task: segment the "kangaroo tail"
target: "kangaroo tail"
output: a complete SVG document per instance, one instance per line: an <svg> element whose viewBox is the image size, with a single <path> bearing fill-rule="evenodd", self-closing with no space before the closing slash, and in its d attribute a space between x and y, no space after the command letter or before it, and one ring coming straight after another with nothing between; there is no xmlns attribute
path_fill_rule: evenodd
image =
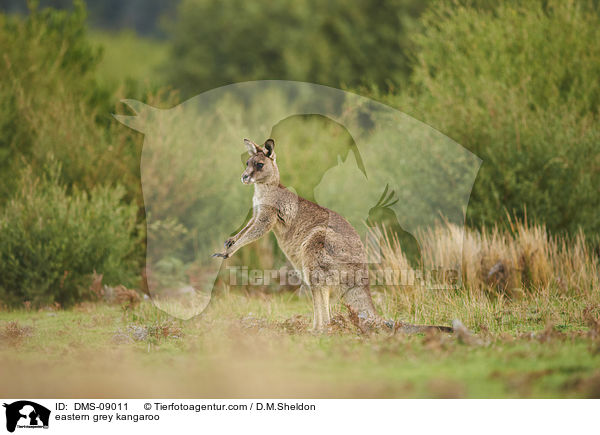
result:
<svg viewBox="0 0 600 435"><path fill-rule="evenodd" d="M398 332L398 331L409 334L421 333L425 333L429 331L453 333L455 328L447 326L421 325L415 325L407 323L401 322L385 322L386 326L390 327L394 332Z"/></svg>
<svg viewBox="0 0 600 435"><path fill-rule="evenodd" d="M345 305L348 309L351 322L364 334L368 334L375 329L388 328L395 333L399 331L408 334L425 333L429 331L451 333L457 331L456 326L453 322L453 327L445 326L421 325L417 325L401 322L387 321L383 319L373 310L368 310L358 311L352 308L350 304L346 303ZM462 323L458 322L463 328Z"/></svg>

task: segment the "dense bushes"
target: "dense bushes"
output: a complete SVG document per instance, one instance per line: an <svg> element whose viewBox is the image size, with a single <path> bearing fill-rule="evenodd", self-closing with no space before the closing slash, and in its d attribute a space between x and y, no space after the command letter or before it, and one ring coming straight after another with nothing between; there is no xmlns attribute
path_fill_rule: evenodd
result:
<svg viewBox="0 0 600 435"><path fill-rule="evenodd" d="M184 0L179 7L177 20L170 25L173 43L171 62L167 65L171 83L190 96L222 85L250 80L281 79L305 81L337 87L367 85L385 88L399 85L405 81L409 72L408 55L409 34L414 29L416 18L428 4L421 0L356 1L348 0L323 1L315 0L290 0L274 2L249 2L241 0L218 2L207 0Z"/></svg>
<svg viewBox="0 0 600 435"><path fill-rule="evenodd" d="M100 48L92 45L86 36L85 9L77 2L74 12L33 9L26 18L0 15L0 45L3 49L0 65L0 205L10 197L17 187L18 174L26 165L40 171L51 156L62 163L61 178L69 188L75 186L88 190L97 185L117 182L128 185L128 199L137 196L139 189L138 161L140 141L128 130L119 127L110 116L119 97L114 90L99 85L96 78L96 70L101 54Z"/></svg>
<svg viewBox="0 0 600 435"><path fill-rule="evenodd" d="M136 206L122 204L123 188L98 187L91 190L90 195L76 188L69 195L59 181L59 168L55 165L39 179L30 171L25 171L20 190L6 206L0 216L0 300L9 305L17 305L27 300L36 306L57 302L63 305L69 305L85 297L91 281L89 276L95 271L104 275L104 281L110 284L130 283L135 279L137 246L134 236L135 229Z"/></svg>
<svg viewBox="0 0 600 435"><path fill-rule="evenodd" d="M481 157L483 161L469 205L468 216L470 224L491 226L506 215L506 211L544 223L551 232L567 232L574 235L581 226L589 236L600 231L600 125L599 121L600 89L600 12L593 2L534 1L521 4L511 2L490 6L486 2L441 3L430 8L423 18L423 33L415 35L416 58L410 91L389 97L388 101L443 132Z"/></svg>
<svg viewBox="0 0 600 435"><path fill-rule="evenodd" d="M84 7L78 2L73 12L33 9L26 18L0 15L0 45L3 49L0 69L0 303L17 306L27 300L38 305L53 302L69 304L79 299L90 284L86 277L95 269L111 283L133 283L132 276L138 274L143 252L143 244L135 220L140 195L138 166L140 138L127 129L119 128L110 116L116 98L114 91L97 84L95 72L101 52L87 40ZM54 168L59 161L62 170L53 169L45 177L46 168Z"/></svg>

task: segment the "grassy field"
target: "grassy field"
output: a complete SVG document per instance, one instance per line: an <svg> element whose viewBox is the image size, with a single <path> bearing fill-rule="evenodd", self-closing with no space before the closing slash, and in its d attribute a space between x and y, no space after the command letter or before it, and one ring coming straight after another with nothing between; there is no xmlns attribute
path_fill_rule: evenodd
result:
<svg viewBox="0 0 600 435"><path fill-rule="evenodd" d="M408 84L378 91L373 77L363 90L343 81L342 70L318 38L307 44L302 26L287 25L285 36L277 26L259 27L251 19L252 36L242 26L212 33L202 22L221 26L225 12L237 17L240 9L215 8L211 15L193 7L176 26L181 32L175 42L140 37L131 32L115 33L88 28L81 5L71 14L47 10L25 16L0 15L0 161L0 394L5 397L466 397L600 397L600 262L598 205L600 122L598 8L591 2L560 2L556 0L485 6L435 3L410 30L410 50L395 53L416 59ZM93 276L103 275L104 284L129 286L128 295L141 295L145 278L139 275L147 241L140 178L141 135L119 124L110 113L126 114L118 104L120 98L137 98L154 107L174 107L179 100L178 91L202 90L216 83L267 78L315 81L369 95L432 126L484 160L469 201L467 229L450 226L422 230L419 265L394 237L385 239L383 261L371 270L427 271L441 266L461 272L462 287L452 290L432 290L419 285L374 287L374 303L384 317L419 324L449 325L457 318L473 333L408 335L386 332L364 336L350 325L342 305L334 305L334 323L327 334L311 333L312 304L309 297L266 289L235 288L218 291L203 314L187 322L171 318L146 299L134 307L94 301ZM207 160L169 158L180 150L171 146L144 169L155 184L158 222L174 245L195 246L199 233L182 228L174 217L184 217L188 225L206 222L213 233L222 213L231 213L217 201L193 206L192 188L209 171L214 180L242 172L239 158L198 171ZM273 126L274 138L291 152L280 154L283 181L311 200L325 173L354 141L345 127L332 121L289 118ZM228 261L254 269L277 269L284 259L272 239L265 238ZM197 271L169 252L162 264L169 273L166 289ZM275 8L277 21L318 24L309 1L289 13ZM342 26L324 25L333 32L328 41L363 46L339 33L350 17L340 14ZM363 55L386 60L382 52L359 49L357 62L373 72L378 68ZM242 124L238 118L213 142L215 151L231 133L242 138ZM384 28L355 13L375 45ZM244 110L259 120L265 102L258 98ZM307 142L315 145L300 149L301 163L290 150ZM193 143L179 130L171 142ZM288 50L298 42L310 49L303 54ZM190 184L170 184L164 181L180 175ZM220 124L198 118L196 126ZM251 13L262 17L265 12L253 5ZM452 172L448 185L463 179ZM290 61L289 70L277 66ZM99 61L96 48L104 47Z"/></svg>
<svg viewBox="0 0 600 435"><path fill-rule="evenodd" d="M468 297L457 294L434 298L441 304L433 321L447 323L451 316L461 317L474 332L472 336L440 334L411 335L384 333L362 336L349 324L342 307L334 306L335 322L328 334L316 335L310 332L311 300L292 293L272 294L257 293L243 295L234 291L217 294L203 314L189 321L174 320L146 301L134 308L103 304L82 304L70 310L57 309L0 311L0 383L3 397L190 397L418 398L600 397L600 324L597 309L563 301L558 306L543 300L543 296L514 302L490 301L487 306L489 323L479 323L466 311L477 308ZM376 293L374 299L387 317L398 317L399 303L393 295ZM433 319L416 315L412 320L428 321Z"/></svg>
<svg viewBox="0 0 600 435"><path fill-rule="evenodd" d="M100 81L110 86L115 86L126 80L132 80L137 83L148 84L155 84L160 81L160 67L166 62L168 51L168 46L166 42L153 39L139 37L132 32L111 33L95 30L90 33L90 42L103 47L103 56L97 71L97 76Z"/></svg>

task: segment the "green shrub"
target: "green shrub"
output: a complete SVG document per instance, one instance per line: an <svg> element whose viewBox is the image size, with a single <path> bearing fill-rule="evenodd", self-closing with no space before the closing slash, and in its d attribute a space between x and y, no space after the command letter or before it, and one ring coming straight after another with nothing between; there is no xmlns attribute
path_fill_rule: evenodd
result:
<svg viewBox="0 0 600 435"><path fill-rule="evenodd" d="M111 116L120 97L115 93L122 92L129 97L135 97L137 92L132 93L127 89L118 90L116 84L98 83L98 65L102 57L102 49L91 42L87 34L85 9L82 2L75 2L74 11L40 10L34 5L27 17L0 15L0 46L3 50L0 65L0 207L18 188L19 173L26 165L41 171L51 157L62 163L61 179L69 189L73 186L89 191L94 185L116 183L126 186L128 199L139 199L141 195L139 184L139 156L142 137L119 125Z"/></svg>
<svg viewBox="0 0 600 435"><path fill-rule="evenodd" d="M219 2L208 0L183 0L179 6L177 20L171 24L172 41L171 60L166 66L172 83L188 95L194 94L227 84L250 80L281 79L305 81L334 86L398 86L406 80L409 70L407 57L409 40L407 36L413 29L415 20L427 3L421 0L356 1L350 0L323 1L317 0L289 0L274 2L250 2L242 0Z"/></svg>
<svg viewBox="0 0 600 435"><path fill-rule="evenodd" d="M51 170L40 178L34 177L31 170L25 172L20 184L22 189L7 204L0 217L0 299L9 306L15 306L27 301L37 306L57 302L65 307L87 297L90 277L94 271L104 275L104 282L110 284L131 284L136 270L136 241L134 237L136 216L136 206L121 203L125 191L121 188L100 187L92 189L89 194L76 188L68 195L65 186L59 184L60 172L57 165L53 165Z"/></svg>
<svg viewBox="0 0 600 435"><path fill-rule="evenodd" d="M509 2L462 1L450 3L440 2L432 6L423 16L424 32L413 36L417 51L410 90L387 98L388 102L443 132L482 158L483 163L474 187L468 211L468 219L471 224L491 226L506 216L506 211L531 221L544 222L550 231L576 234L579 226L589 235L600 232L600 124L598 119L600 102L600 14L597 3L585 1L571 2L537 0L523 3Z"/></svg>

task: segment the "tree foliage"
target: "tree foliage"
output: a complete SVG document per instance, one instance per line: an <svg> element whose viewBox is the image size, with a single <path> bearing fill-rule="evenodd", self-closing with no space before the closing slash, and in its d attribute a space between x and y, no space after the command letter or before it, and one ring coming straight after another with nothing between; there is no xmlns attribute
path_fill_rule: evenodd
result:
<svg viewBox="0 0 600 435"><path fill-rule="evenodd" d="M143 246L135 220L139 195L138 152L132 132L117 129L110 122L112 91L97 84L95 69L102 53L87 40L84 8L79 2L73 12L33 8L27 18L0 15L0 46L4 48L0 70L0 299L7 304L19 304L26 300L40 304L56 301L62 304L73 303L83 296L87 287L86 277L94 271L105 274L106 282L116 284L130 280L136 272ZM56 169L56 161L60 162L61 170Z"/></svg>
<svg viewBox="0 0 600 435"><path fill-rule="evenodd" d="M169 70L172 84L190 95L230 83L261 79L285 79L311 82L339 87L374 86L385 88L401 85L409 73L408 50L408 36L415 26L415 18L425 7L425 2L413 0L388 0L366 1L338 0L325 2L316 0L287 0L275 2L249 2L241 0L218 2L207 0L185 0L179 5L177 18L170 26L173 44Z"/></svg>
<svg viewBox="0 0 600 435"><path fill-rule="evenodd" d="M510 213L546 223L550 231L575 233L580 226L589 234L597 234L600 230L600 126L599 119L600 91L600 12L595 2L540 1L514 2L491 5L487 2L437 3L423 17L423 32L415 35L416 61L410 85L405 93L388 96L388 101L443 132L481 157L483 161L469 205L468 217L471 224L490 226Z"/></svg>

